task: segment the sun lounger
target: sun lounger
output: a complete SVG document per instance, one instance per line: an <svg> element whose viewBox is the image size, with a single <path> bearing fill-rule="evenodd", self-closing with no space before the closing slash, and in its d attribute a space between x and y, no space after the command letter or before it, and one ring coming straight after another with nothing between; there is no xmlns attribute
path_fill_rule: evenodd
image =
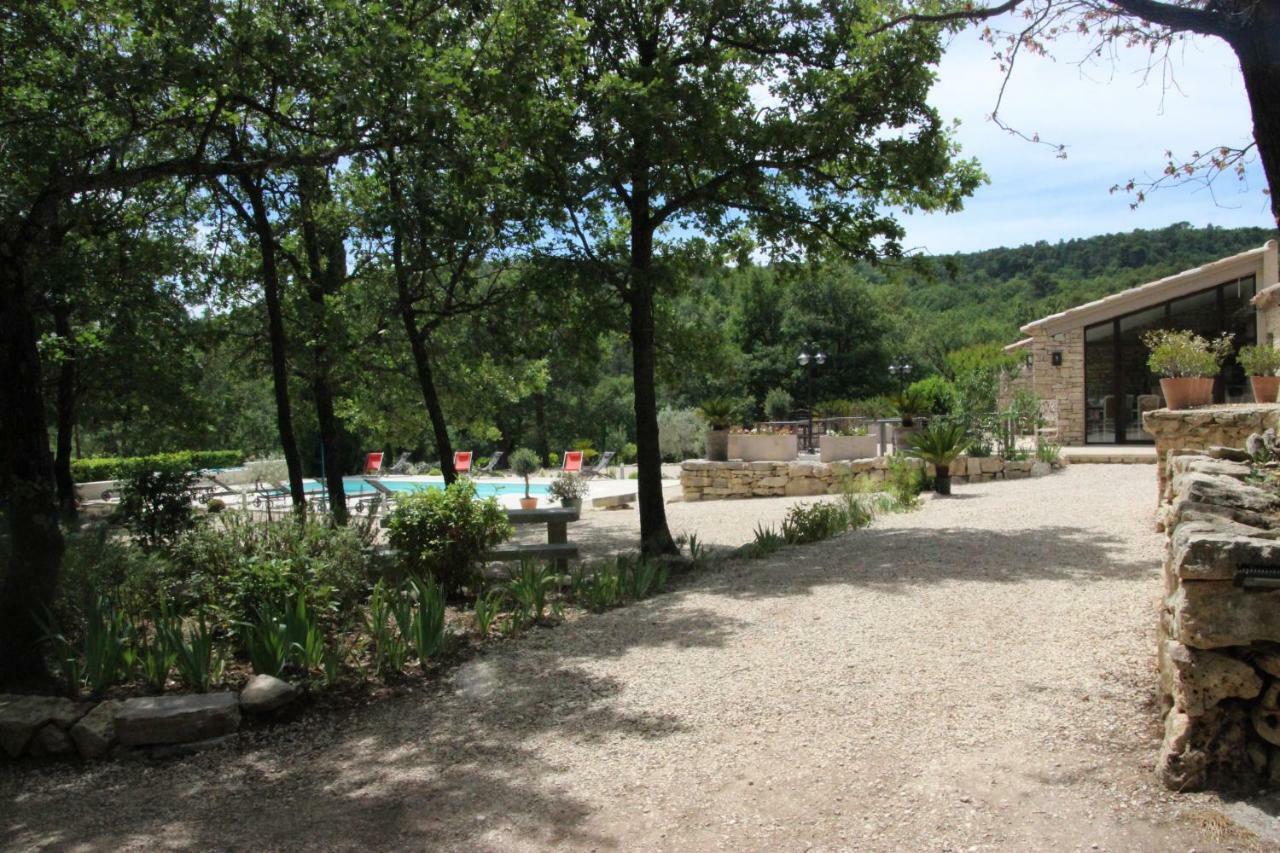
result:
<svg viewBox="0 0 1280 853"><path fill-rule="evenodd" d="M583 458L584 452L580 450L571 450L565 452L562 463L562 471L572 473L582 471Z"/></svg>
<svg viewBox="0 0 1280 853"><path fill-rule="evenodd" d="M603 476L607 475L607 470L616 453L612 451L605 451L594 464L583 469L581 474L585 478L591 478Z"/></svg>
<svg viewBox="0 0 1280 853"><path fill-rule="evenodd" d="M472 451L458 451L454 453L453 461L455 472L459 474L464 474L469 472L471 468L473 456Z"/></svg>
<svg viewBox="0 0 1280 853"><path fill-rule="evenodd" d="M371 452L366 455L366 459L363 474L368 475L378 474L381 471L384 453L380 452Z"/></svg>
<svg viewBox="0 0 1280 853"><path fill-rule="evenodd" d="M493 474L504 455L502 451L494 451L485 465L476 471L477 474Z"/></svg>

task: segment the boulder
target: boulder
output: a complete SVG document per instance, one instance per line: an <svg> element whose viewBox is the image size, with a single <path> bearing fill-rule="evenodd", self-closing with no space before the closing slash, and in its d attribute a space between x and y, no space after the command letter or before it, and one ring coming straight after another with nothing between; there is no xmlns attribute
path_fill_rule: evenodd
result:
<svg viewBox="0 0 1280 853"><path fill-rule="evenodd" d="M94 759L104 757L116 742L115 723L115 715L123 703L116 700L109 700L100 703L74 725L69 732L81 756L87 759Z"/></svg>
<svg viewBox="0 0 1280 853"><path fill-rule="evenodd" d="M125 700L115 717L115 729L119 741L126 746L138 746L195 742L233 733L238 730L240 719L240 705L235 693L228 692L199 695L148 697Z"/></svg>
<svg viewBox="0 0 1280 853"><path fill-rule="evenodd" d="M1219 707L1200 717L1192 717L1175 708L1169 711L1165 721L1165 735L1161 747L1157 768L1164 785L1176 791L1190 791L1202 787L1216 770L1224 778L1232 778L1249 764L1246 742L1245 717L1242 709Z"/></svg>
<svg viewBox="0 0 1280 853"><path fill-rule="evenodd" d="M37 731L50 722L62 727L69 727L79 716L80 710L72 700L61 697L14 695L0 695L0 747L11 757L17 757L25 750Z"/></svg>
<svg viewBox="0 0 1280 853"><path fill-rule="evenodd" d="M1183 644L1199 648L1214 648L1239 645L1249 645L1254 642L1280 642L1280 591L1243 592L1227 581L1185 581L1166 599L1165 606L1170 614L1171 636Z"/></svg>
<svg viewBox="0 0 1280 853"><path fill-rule="evenodd" d="M1280 683L1272 683L1263 695L1261 700L1254 705L1251 710L1251 722L1256 732L1265 740L1273 745L1280 746Z"/></svg>
<svg viewBox="0 0 1280 853"><path fill-rule="evenodd" d="M1053 469L1052 465L1048 462L1040 461L1036 461L1031 465L1030 474L1033 477L1041 477L1052 473Z"/></svg>
<svg viewBox="0 0 1280 853"><path fill-rule="evenodd" d="M1241 449L1215 445L1208 448L1206 452L1209 457L1238 462L1250 462L1251 458L1245 450Z"/></svg>
<svg viewBox="0 0 1280 853"><path fill-rule="evenodd" d="M1194 507L1216 514L1224 514L1243 523L1264 527L1271 526L1270 521L1280 507L1280 497L1271 491L1244 482L1233 477L1195 472L1185 472L1177 475L1173 481L1174 500L1184 508Z"/></svg>
<svg viewBox="0 0 1280 853"><path fill-rule="evenodd" d="M1269 536L1265 538L1250 535L1257 529L1236 523L1226 522L1184 521L1175 528L1170 540L1173 567L1178 577L1188 580L1231 580L1237 568L1243 565L1280 568L1280 542Z"/></svg>
<svg viewBox="0 0 1280 853"><path fill-rule="evenodd" d="M295 686L279 678L264 673L254 676L240 693L240 705L246 712L257 714L272 712L290 703L296 698L298 691Z"/></svg>
<svg viewBox="0 0 1280 853"><path fill-rule="evenodd" d="M39 730L32 740L28 748L29 752L34 755L49 756L58 756L70 754L76 752L75 747L71 739L64 730L55 723L48 723Z"/></svg>
<svg viewBox="0 0 1280 853"><path fill-rule="evenodd" d="M1224 699L1231 698L1253 699L1262 691L1262 680L1248 663L1224 654L1190 648L1175 641L1167 640L1160 644L1160 671L1165 695L1171 696L1177 709L1193 717L1201 716Z"/></svg>

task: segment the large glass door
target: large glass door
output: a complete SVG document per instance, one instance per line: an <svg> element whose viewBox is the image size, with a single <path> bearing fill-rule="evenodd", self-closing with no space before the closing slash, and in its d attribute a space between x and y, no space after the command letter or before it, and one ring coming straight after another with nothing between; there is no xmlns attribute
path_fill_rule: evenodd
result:
<svg viewBox="0 0 1280 853"><path fill-rule="evenodd" d="M1256 342L1256 313L1250 301L1255 291L1255 280L1250 276L1085 328L1085 443L1149 443L1153 439L1142 427L1142 414L1165 405L1157 377L1152 375L1147 365L1148 351L1141 336L1154 328L1188 329L1207 338L1215 338L1225 332L1233 335L1233 349ZM1241 402L1251 400L1247 377L1232 354L1215 380L1215 402Z"/></svg>

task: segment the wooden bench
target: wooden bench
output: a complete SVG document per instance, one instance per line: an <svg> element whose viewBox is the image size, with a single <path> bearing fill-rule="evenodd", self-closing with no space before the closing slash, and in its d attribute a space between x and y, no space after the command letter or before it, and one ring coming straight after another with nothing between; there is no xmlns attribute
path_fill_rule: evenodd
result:
<svg viewBox="0 0 1280 853"><path fill-rule="evenodd" d="M507 518L515 525L545 523L547 527L547 542L534 544L510 544L495 547L486 553L484 559L492 561L519 561L527 558L552 560L558 572L567 572L567 559L578 557L578 547L568 542L567 527L569 523L579 520L579 508L548 507L528 510L520 509L506 509Z"/></svg>

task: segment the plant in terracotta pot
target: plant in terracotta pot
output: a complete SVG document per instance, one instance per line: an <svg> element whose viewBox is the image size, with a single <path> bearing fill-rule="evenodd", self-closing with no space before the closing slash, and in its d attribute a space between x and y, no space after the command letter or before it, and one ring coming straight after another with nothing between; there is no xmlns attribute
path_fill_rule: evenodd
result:
<svg viewBox="0 0 1280 853"><path fill-rule="evenodd" d="M1209 404L1212 400L1214 379L1232 348L1230 334L1225 334L1211 342L1189 330L1152 330L1143 335L1142 340L1150 351L1148 365L1152 371L1161 377L1161 388L1169 409L1180 409Z"/></svg>
<svg viewBox="0 0 1280 853"><path fill-rule="evenodd" d="M520 500L521 509L534 509L537 505L537 498L531 496L529 478L540 470L541 462L538 456L533 450L526 448L520 448L513 452L509 460L509 464L513 472L524 479L525 487L525 495Z"/></svg>
<svg viewBox="0 0 1280 853"><path fill-rule="evenodd" d="M739 401L726 396L717 396L705 400L697 410L699 415L707 422L706 445L706 458L711 461L727 461L728 439L730 429L741 412L741 405Z"/></svg>
<svg viewBox="0 0 1280 853"><path fill-rule="evenodd" d="M563 472L550 485L548 491L550 496L559 500L564 507L581 509L582 501L589 491L588 483L579 475L568 472Z"/></svg>
<svg viewBox="0 0 1280 853"><path fill-rule="evenodd" d="M1280 350L1270 345L1249 345L1241 348L1237 355L1238 361L1249 376L1255 401L1261 403L1276 403L1280 385Z"/></svg>
<svg viewBox="0 0 1280 853"><path fill-rule="evenodd" d="M935 466L935 492L939 495L951 495L951 481L950 466L968 447L969 441L966 429L962 423L944 420L935 420L908 438L908 454Z"/></svg>

